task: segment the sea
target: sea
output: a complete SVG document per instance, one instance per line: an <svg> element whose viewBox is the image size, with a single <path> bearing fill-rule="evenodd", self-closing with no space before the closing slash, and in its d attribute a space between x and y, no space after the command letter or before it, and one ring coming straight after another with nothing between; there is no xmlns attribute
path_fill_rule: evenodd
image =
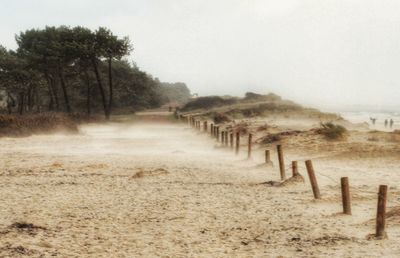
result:
<svg viewBox="0 0 400 258"><path fill-rule="evenodd" d="M371 130L388 131L400 130L400 111L396 111L347 111L333 112L341 115L345 119L353 123L368 123ZM391 127L389 122L391 118L394 122L393 127ZM371 118L376 118L375 124L372 123ZM387 126L385 126L385 120L389 121L388 122Z"/></svg>

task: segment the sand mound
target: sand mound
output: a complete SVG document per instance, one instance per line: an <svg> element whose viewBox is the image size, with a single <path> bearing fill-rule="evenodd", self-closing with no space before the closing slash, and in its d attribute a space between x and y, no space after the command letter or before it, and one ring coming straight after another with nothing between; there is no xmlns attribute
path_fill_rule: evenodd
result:
<svg viewBox="0 0 400 258"><path fill-rule="evenodd" d="M156 176L168 174L169 172L165 169L161 168L158 168L154 169L140 169L130 178L137 179L152 176Z"/></svg>

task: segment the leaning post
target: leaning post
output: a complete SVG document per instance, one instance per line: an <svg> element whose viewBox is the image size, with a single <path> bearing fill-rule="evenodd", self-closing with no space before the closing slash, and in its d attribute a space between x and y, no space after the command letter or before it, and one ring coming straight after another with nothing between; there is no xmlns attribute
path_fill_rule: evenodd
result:
<svg viewBox="0 0 400 258"><path fill-rule="evenodd" d="M280 171L281 179L282 181L286 179L285 168L283 153L282 147L281 145L277 145L278 158Z"/></svg>
<svg viewBox="0 0 400 258"><path fill-rule="evenodd" d="M312 162L311 160L306 160L308 161L305 161L306 166L309 178L311 183L312 189L314 196L315 199L320 199L321 197L317 181L313 167Z"/></svg>

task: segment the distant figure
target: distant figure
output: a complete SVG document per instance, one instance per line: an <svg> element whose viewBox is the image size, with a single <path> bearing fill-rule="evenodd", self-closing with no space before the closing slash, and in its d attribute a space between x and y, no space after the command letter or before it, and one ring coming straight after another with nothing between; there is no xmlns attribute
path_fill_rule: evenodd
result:
<svg viewBox="0 0 400 258"><path fill-rule="evenodd" d="M392 128L394 123L393 119L390 119L390 128Z"/></svg>
<svg viewBox="0 0 400 258"><path fill-rule="evenodd" d="M385 127L386 129L388 125L388 120L386 118L384 123Z"/></svg>
<svg viewBox="0 0 400 258"><path fill-rule="evenodd" d="M371 118L370 116L370 119L373 125L375 125L376 119L377 118Z"/></svg>

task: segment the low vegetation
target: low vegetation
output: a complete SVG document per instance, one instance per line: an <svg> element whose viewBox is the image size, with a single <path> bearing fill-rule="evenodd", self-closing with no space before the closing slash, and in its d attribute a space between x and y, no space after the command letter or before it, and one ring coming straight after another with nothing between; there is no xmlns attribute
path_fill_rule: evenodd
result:
<svg viewBox="0 0 400 258"><path fill-rule="evenodd" d="M334 140L341 139L345 137L347 130L346 128L340 125L331 123L332 122L328 122L326 123L321 123L321 128L316 131L320 134L324 135L327 139Z"/></svg>
<svg viewBox="0 0 400 258"><path fill-rule="evenodd" d="M78 126L80 123L89 121L88 118L81 114L50 113L39 113L41 114L21 115L16 116L14 115L0 115L0 137L20 137L29 136L35 134L40 134L60 132L67 133L78 133ZM95 118L91 117L92 122Z"/></svg>
<svg viewBox="0 0 400 258"><path fill-rule="evenodd" d="M226 105L231 105L236 103L239 101L235 98L229 97L225 98L217 96L208 96L206 97L202 97L196 98L188 102L182 109L183 112L186 112L201 109L209 109Z"/></svg>
<svg viewBox="0 0 400 258"><path fill-rule="evenodd" d="M305 108L291 101L285 100L278 96L272 93L265 95L249 92L242 98L213 96L196 98L188 102L181 111L185 113L199 113L212 119L213 119L215 113L225 114L230 120L253 117L266 116L272 114L293 115L293 117L300 116L311 118L310 117L328 119L338 119L338 115L323 113L315 109Z"/></svg>

